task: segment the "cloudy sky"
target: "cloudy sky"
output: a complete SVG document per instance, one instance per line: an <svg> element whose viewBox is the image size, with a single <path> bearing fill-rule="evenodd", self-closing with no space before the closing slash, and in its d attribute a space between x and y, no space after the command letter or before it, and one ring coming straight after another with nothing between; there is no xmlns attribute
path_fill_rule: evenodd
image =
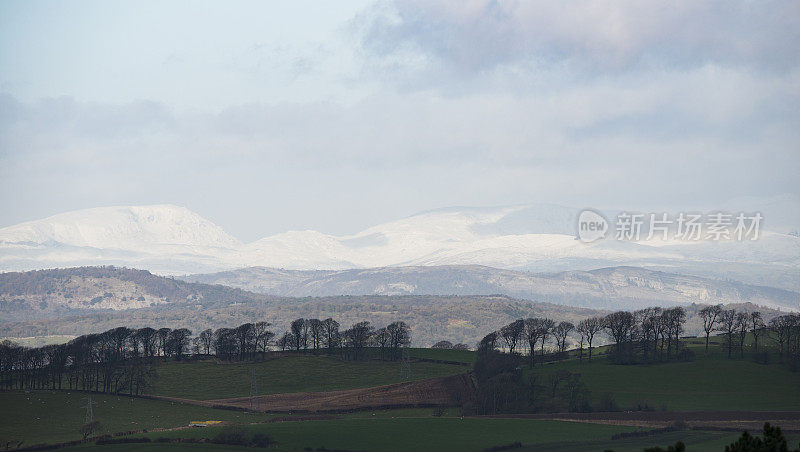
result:
<svg viewBox="0 0 800 452"><path fill-rule="evenodd" d="M0 227L69 210L108 205L170 203L187 206L245 241L294 228L342 234L432 208L547 202L598 208L706 208L738 196L800 195L800 8L798 1L500 1L174 2L49 2L5 0L0 7Z"/></svg>

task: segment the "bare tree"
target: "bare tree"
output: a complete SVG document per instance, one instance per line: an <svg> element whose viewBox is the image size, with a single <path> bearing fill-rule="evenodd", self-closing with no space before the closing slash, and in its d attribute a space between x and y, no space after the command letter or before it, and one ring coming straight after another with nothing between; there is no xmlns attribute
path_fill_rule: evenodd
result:
<svg viewBox="0 0 800 452"><path fill-rule="evenodd" d="M779 317L775 325L778 329L777 332L781 345L780 349L781 355L781 360L783 363L784 356L789 359L791 363L795 366L800 362L800 315L796 314L787 314Z"/></svg>
<svg viewBox="0 0 800 452"><path fill-rule="evenodd" d="M548 338L552 333L555 327L555 323L552 319L544 318L539 323L540 327L541 349L541 353L544 357L544 349Z"/></svg>
<svg viewBox="0 0 800 452"><path fill-rule="evenodd" d="M234 330L229 328L219 328L214 332L213 347L218 358L222 358L230 361L235 358L237 347L237 343Z"/></svg>
<svg viewBox="0 0 800 452"><path fill-rule="evenodd" d="M185 328L171 330L167 342L167 349L170 355L179 360L182 358L186 351L190 342L191 331Z"/></svg>
<svg viewBox="0 0 800 452"><path fill-rule="evenodd" d="M743 357L744 355L744 350L745 342L749 324L749 316L746 312L737 313L736 318L737 329L739 330L739 342L740 356Z"/></svg>
<svg viewBox="0 0 800 452"><path fill-rule="evenodd" d="M354 324L346 333L349 347L353 350L353 358L357 360L361 358L364 349L368 344L371 337L374 331L374 327L371 326L370 322L365 321Z"/></svg>
<svg viewBox="0 0 800 452"><path fill-rule="evenodd" d="M592 317L579 322L578 329L585 337L588 345L588 359L591 360L592 356L593 341L595 334L603 328L603 324L601 319L597 317Z"/></svg>
<svg viewBox="0 0 800 452"><path fill-rule="evenodd" d="M316 354L318 350L323 339L324 333L324 327L323 322L318 319L309 319L308 321L311 339L313 348Z"/></svg>
<svg viewBox="0 0 800 452"><path fill-rule="evenodd" d="M642 347L643 356L645 360L650 359L650 350L652 345L654 359L657 351L657 342L659 334L659 326L663 312L661 308L657 307L648 307L634 312L634 315L639 324L639 341Z"/></svg>
<svg viewBox="0 0 800 452"><path fill-rule="evenodd" d="M750 323L751 331L753 335L754 343L754 353L758 353L758 340L759 336L764 330L766 326L763 320L761 312L757 311L750 312Z"/></svg>
<svg viewBox="0 0 800 452"><path fill-rule="evenodd" d="M309 346L309 341L311 325L311 321L307 318L303 323L301 328L302 334L302 342L304 350L307 350Z"/></svg>
<svg viewBox="0 0 800 452"><path fill-rule="evenodd" d="M326 344L327 349L329 354L332 353L334 348L338 342L339 338L339 323L331 318L323 320L324 333Z"/></svg>
<svg viewBox="0 0 800 452"><path fill-rule="evenodd" d="M147 326L136 331L135 336L139 342L142 348L143 355L147 357L151 357L155 355L156 341L156 330Z"/></svg>
<svg viewBox="0 0 800 452"><path fill-rule="evenodd" d="M251 353L255 351L255 345L256 337L253 323L245 323L234 329L238 344L239 360L245 360Z"/></svg>
<svg viewBox="0 0 800 452"><path fill-rule="evenodd" d="M523 335L528 343L529 349L530 364L532 367L535 363L535 355L536 345L540 338L542 333L542 325L541 327L542 320L537 318L529 318L524 320L524 330Z"/></svg>
<svg viewBox="0 0 800 452"><path fill-rule="evenodd" d="M669 353L670 343L675 343L675 353L678 353L680 346L680 340L679 342L680 334L684 331L683 326L686 320L686 313L684 308L679 306L680 307L675 307L665 310L664 313L667 314L667 320L669 335L671 338L668 344L668 359L670 354Z"/></svg>
<svg viewBox="0 0 800 452"><path fill-rule="evenodd" d="M719 315L720 325L719 330L725 333L727 337L728 357L729 359L731 357L733 345L733 335L738 326L736 311L733 308L728 310L722 310Z"/></svg>
<svg viewBox="0 0 800 452"><path fill-rule="evenodd" d="M710 333L715 330L715 325L719 316L722 311L722 305L717 305L713 306L707 306L698 311L703 322L703 329L705 333L705 354L708 355Z"/></svg>
<svg viewBox="0 0 800 452"><path fill-rule="evenodd" d="M496 350L497 346L498 332L491 332L484 337L478 344L478 351L492 351Z"/></svg>
<svg viewBox="0 0 800 452"><path fill-rule="evenodd" d="M213 331L210 329L206 329L199 334L198 337L200 352L204 354L209 355L210 353L213 341Z"/></svg>
<svg viewBox="0 0 800 452"><path fill-rule="evenodd" d="M275 333L268 329L271 324L265 321L261 321L254 324L255 346L256 350L262 353L266 353L269 348L269 344L275 336Z"/></svg>
<svg viewBox="0 0 800 452"><path fill-rule="evenodd" d="M281 349L283 351L290 349L294 347L294 335L287 330L281 337L278 341L278 345Z"/></svg>
<svg viewBox="0 0 800 452"><path fill-rule="evenodd" d="M505 326L500 329L500 335L507 347L509 353L513 354L514 350L524 331L525 325L523 319L519 319Z"/></svg>
<svg viewBox="0 0 800 452"><path fill-rule="evenodd" d="M616 354L615 358L618 360L625 360L627 355L631 354L630 345L632 334L636 325L635 318L632 313L625 311L618 311L607 315L604 319L604 326L615 343L615 350Z"/></svg>
<svg viewBox="0 0 800 452"><path fill-rule="evenodd" d="M291 323L290 327L291 333L294 337L293 340L293 344L297 352L299 352L300 348L304 347L304 337L305 319L301 318L298 318Z"/></svg>
<svg viewBox="0 0 800 452"><path fill-rule="evenodd" d="M392 323L386 327L386 329L389 335L389 344L392 351L393 359L399 359L401 355L399 348L409 346L411 342L411 331L409 326L403 321L398 321Z"/></svg>
<svg viewBox="0 0 800 452"><path fill-rule="evenodd" d="M389 333L385 327L382 327L375 332L374 338L380 349L380 356L381 360L385 359L385 354L386 348L389 344L391 338Z"/></svg>
<svg viewBox="0 0 800 452"><path fill-rule="evenodd" d="M566 340L570 331L574 329L574 326L571 322L563 321L554 327L553 334L556 340L559 353L565 353L567 347Z"/></svg>
<svg viewBox="0 0 800 452"><path fill-rule="evenodd" d="M170 328L162 328L156 331L158 348L162 356L167 356L167 341L169 337L171 330Z"/></svg>

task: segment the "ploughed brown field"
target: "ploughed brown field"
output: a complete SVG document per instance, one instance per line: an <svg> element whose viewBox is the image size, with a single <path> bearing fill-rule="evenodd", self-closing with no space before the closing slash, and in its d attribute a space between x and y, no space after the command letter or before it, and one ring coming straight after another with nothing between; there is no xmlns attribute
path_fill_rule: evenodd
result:
<svg viewBox="0 0 800 452"><path fill-rule="evenodd" d="M257 410L267 412L333 412L385 408L451 406L460 405L474 389L474 384L468 373L444 377L366 388L335 391L274 394L255 397ZM208 400L200 403L207 405L249 409L250 405L250 397Z"/></svg>

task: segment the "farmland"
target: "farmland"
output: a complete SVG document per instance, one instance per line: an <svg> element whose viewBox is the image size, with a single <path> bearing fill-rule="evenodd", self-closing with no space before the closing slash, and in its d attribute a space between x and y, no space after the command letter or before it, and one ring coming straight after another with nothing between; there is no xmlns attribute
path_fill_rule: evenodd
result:
<svg viewBox="0 0 800 452"><path fill-rule="evenodd" d="M266 433L277 443L271 450L288 451L300 451L307 447L335 449L396 451L415 450L459 451L478 451L485 448L520 442L525 446L518 450L541 450L571 452L591 450L639 451L648 446L672 444L679 440L685 442L690 450L721 450L736 439L738 432L692 431L669 432L635 438L612 439L613 434L641 430L632 427L543 420L466 418L429 418L364 419L347 419L316 421L304 421L249 425L243 428L248 433ZM213 438L222 428L215 427L199 430L185 430L137 435L152 438ZM170 450L183 444L166 444L150 443L144 450ZM115 450L138 450L141 444L116 446ZM800 435L789 435L789 440L796 444Z"/></svg>
<svg viewBox="0 0 800 452"><path fill-rule="evenodd" d="M720 450L737 438L738 432L702 430L702 425L745 425L712 420L716 411L796 410L800 403L800 385L796 374L777 364L758 364L749 359L728 359L713 346L711 355L705 358L699 345L686 342L698 355L693 361L640 365L613 365L605 357L606 348L599 348L593 361L573 359L537 365L532 369L524 365L524 372L544 378L560 369L580 374L590 392L593 405L605 393L611 393L622 411L644 406L655 411L651 417L642 412L609 414L593 413L594 417L572 416L581 422L560 421L541 413L538 418L492 417L462 417L458 405L442 410L431 408L367 408L346 412L342 408L355 408L353 400L367 401L385 387L402 381L399 363L375 360L347 361L323 355L284 353L260 362L232 363L210 360L159 363L151 393L156 396L190 399L185 402L94 393L94 418L103 425L98 434L129 432L152 439L212 438L223 428L182 429L191 420L218 420L244 428L248 434L264 433L278 443L271 450L301 450L306 447L322 447L355 450L478 450L519 441L525 446L521 450L542 449L561 451L594 450L637 451L648 445L667 445L681 439L694 450ZM84 418L87 393L75 391L42 391L0 391L0 404L6 408L0 415L0 440L23 441L27 445L77 440ZM469 371L468 366L444 362L474 362L475 352L413 348L410 352L413 381L426 384ZM647 421L646 418L669 418L671 412L707 410L711 419L693 430L661 432L638 438L611 439L614 434L667 426L669 421ZM329 413L257 414L211 407L223 403L247 409L252 371L257 376L258 392L263 398L262 410L278 406L278 400L307 410L332 409ZM116 450L234 450L236 446L157 442L104 446ZM789 439L797 443L797 421L786 421ZM328 398L316 405L321 393L345 395ZM88 442L74 449L90 449L97 447ZM746 426L751 429L762 421L752 421Z"/></svg>
<svg viewBox="0 0 800 452"><path fill-rule="evenodd" d="M216 399L249 396L252 375L255 371L259 394L269 394L342 390L386 385L403 381L398 362L378 361L346 361L326 356L300 355L288 354L284 357L253 363L221 363L213 361L187 362L169 362L159 366L152 394L173 397L200 400ZM428 362L416 362L411 377L416 380L446 376L466 372L469 368L462 366ZM187 377L196 384L186 385Z"/></svg>
<svg viewBox="0 0 800 452"><path fill-rule="evenodd" d="M325 421L290 422L247 426L248 431L267 433L277 441L281 450L301 450L305 447L357 450L380 450L389 451L422 450L453 451L477 450L518 441L528 444L539 444L553 442L579 442L599 438L610 438L613 434L636 429L630 427L572 423L545 420L432 418L372 419L348 419ZM153 439L160 436L175 437L212 437L219 428L210 428L201 430L166 432L162 434L149 434Z"/></svg>
<svg viewBox="0 0 800 452"><path fill-rule="evenodd" d="M596 359L591 362L571 360L544 366L542 372L546 374L559 369L564 369L581 374L582 379L587 385L595 402L603 393L612 392L618 404L624 409L632 408L645 401L651 408L659 410L792 410L800 408L800 379L798 375L776 364L763 365L747 360L731 360L713 356L708 358L700 357L693 361L630 366L614 365L603 359Z"/></svg>
<svg viewBox="0 0 800 452"><path fill-rule="evenodd" d="M80 439L79 429L83 425L87 394L82 392L54 391L3 391L0 395L0 441L24 441L24 445L48 442L57 442ZM92 394L94 418L102 423L101 434L135 430L161 428L170 428L187 425L189 421L210 419L234 422L251 422L267 419L267 414L250 414L238 411L221 410L165 401L100 394Z"/></svg>

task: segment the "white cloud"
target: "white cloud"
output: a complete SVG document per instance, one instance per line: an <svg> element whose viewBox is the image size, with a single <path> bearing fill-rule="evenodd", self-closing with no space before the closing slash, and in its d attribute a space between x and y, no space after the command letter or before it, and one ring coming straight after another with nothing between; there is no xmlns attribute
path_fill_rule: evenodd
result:
<svg viewBox="0 0 800 452"><path fill-rule="evenodd" d="M226 12L226 28L215 29L216 14L205 10L201 23L173 30L170 19L158 23L159 34L180 35L179 45L133 40L106 27L108 41L98 41L88 30L76 41L41 40L37 47L53 46L52 70L27 74L22 51L9 52L0 63L12 69L9 80L33 81L32 87L0 96L0 203L0 226L68 210L102 205L180 203L219 223L245 241L283 230L309 228L341 234L421 210L448 205L504 204L537 201L581 205L677 205L696 201L707 205L739 195L766 195L797 191L800 85L797 3L779 2L439 2L380 2L350 20L351 43L338 34L342 23L327 23L309 38L296 29L286 39L277 28L261 34L257 19ZM84 41L124 44L122 53L88 58ZM138 16L123 29L131 32L152 19ZM194 44L197 36L216 45L206 51ZM61 26L55 22L30 28L39 31ZM94 70L102 62L114 77ZM286 26L279 17L270 17L274 27ZM76 54L86 65L71 63Z"/></svg>

